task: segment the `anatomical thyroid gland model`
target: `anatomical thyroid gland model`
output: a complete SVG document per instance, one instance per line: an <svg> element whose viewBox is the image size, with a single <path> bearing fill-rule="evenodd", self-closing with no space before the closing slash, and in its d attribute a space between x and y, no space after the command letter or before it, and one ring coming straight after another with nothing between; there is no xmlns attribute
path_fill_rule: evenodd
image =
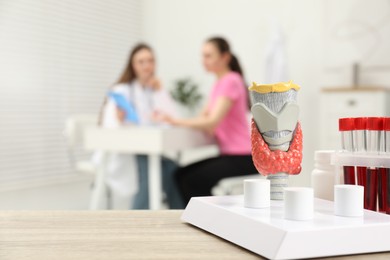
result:
<svg viewBox="0 0 390 260"><path fill-rule="evenodd" d="M271 200L283 200L283 188L287 187L288 175L295 175L301 173L302 151L302 132L300 124L298 121L299 111L299 107L297 104L297 94L300 87L291 81L287 83L281 83L261 85L254 83L249 87L252 104L251 110L253 117L251 131L252 153L253 161L256 168L260 174L267 177L271 183Z"/></svg>

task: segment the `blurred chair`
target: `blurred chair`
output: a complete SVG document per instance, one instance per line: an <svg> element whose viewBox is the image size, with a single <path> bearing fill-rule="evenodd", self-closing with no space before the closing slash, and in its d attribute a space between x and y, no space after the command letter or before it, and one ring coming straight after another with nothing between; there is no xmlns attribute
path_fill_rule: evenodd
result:
<svg viewBox="0 0 390 260"><path fill-rule="evenodd" d="M98 121L97 115L91 114L80 114L69 117L66 121L64 131L63 133L65 137L66 141L69 158L71 165L76 172L84 174L96 175L99 169L97 169L96 165L92 162L91 157L91 153L87 153L84 149L84 133L87 128L91 126L96 126ZM106 195L107 207L108 209L112 208L111 201L111 192L106 186ZM96 186L96 183L92 184Z"/></svg>
<svg viewBox="0 0 390 260"><path fill-rule="evenodd" d="M254 174L252 175L239 176L233 177L225 178L221 180L217 183L217 185L212 188L212 195L216 196L233 195L239 195L243 194L243 181L246 179L263 179L267 178L259 174Z"/></svg>
<svg viewBox="0 0 390 260"><path fill-rule="evenodd" d="M64 132L63 132L66 139L67 146L69 158L72 166L77 172L89 174L96 174L96 169L94 165L90 159L90 154L85 153L83 148L84 140L84 132L87 127L97 125L97 115L85 114L81 114L79 115L75 115L70 117L66 120Z"/></svg>

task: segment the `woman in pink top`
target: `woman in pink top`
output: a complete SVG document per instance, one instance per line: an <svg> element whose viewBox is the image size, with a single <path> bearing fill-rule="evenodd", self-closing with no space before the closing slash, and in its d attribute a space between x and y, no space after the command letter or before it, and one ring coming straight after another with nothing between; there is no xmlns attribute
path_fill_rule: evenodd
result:
<svg viewBox="0 0 390 260"><path fill-rule="evenodd" d="M222 178L249 174L253 174L257 172L252 162L249 123L247 119L247 113L249 108L248 99L248 91L243 79L243 74L237 58L231 52L228 42L224 38L215 37L206 41L203 47L203 64L207 71L213 73L217 79L211 91L209 102L198 117L191 119L178 119L163 115L160 119L164 120L174 125L181 126L190 127L203 130L214 135L218 143L220 151L220 156L201 161L191 165L182 168L177 171L176 175L179 187L186 202L193 196L206 196L211 195L211 190Z"/></svg>

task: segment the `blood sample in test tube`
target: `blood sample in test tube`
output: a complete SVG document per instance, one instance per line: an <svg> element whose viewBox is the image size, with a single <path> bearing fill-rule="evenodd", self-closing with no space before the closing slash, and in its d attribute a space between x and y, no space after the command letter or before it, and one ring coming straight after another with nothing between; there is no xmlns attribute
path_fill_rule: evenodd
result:
<svg viewBox="0 0 390 260"><path fill-rule="evenodd" d="M354 124L355 122L353 136L354 145L354 149L356 153L365 153L367 149L366 136L367 117L359 117L354 119ZM365 186L365 177L367 169L367 168L362 166L358 166L356 167L357 177L357 181L358 185Z"/></svg>
<svg viewBox="0 0 390 260"><path fill-rule="evenodd" d="M388 182L390 181L388 177L389 171L389 170L390 169L381 167L382 168L378 168L377 184L378 188L378 211L386 214L386 210L388 202L388 198L387 194L389 186ZM383 132L381 132L380 139L380 154L386 154L386 129L390 129L390 118L383 118ZM386 128L385 130L385 126L386 124Z"/></svg>
<svg viewBox="0 0 390 260"><path fill-rule="evenodd" d="M389 174L389 169L387 168L378 168L377 184L378 186L378 211L384 213L390 214L390 209L388 199L389 201L389 186L390 188L389 181L390 181Z"/></svg>
<svg viewBox="0 0 390 260"><path fill-rule="evenodd" d="M383 118L379 117L369 117L367 120L367 152L371 154L376 154L376 155L380 154L382 145L381 142L381 138L383 135ZM378 189L377 184L377 177L379 169L375 167L368 167L366 172L366 176L365 181L366 183L364 191L364 208L371 210L376 211L377 207L377 193Z"/></svg>
<svg viewBox="0 0 390 260"><path fill-rule="evenodd" d="M381 190L379 194L380 198L379 209L382 212L386 212L386 214L390 214L390 168L381 168ZM383 119L383 130L384 128L383 134L384 150L386 155L390 156L390 118L388 117L387 117Z"/></svg>
<svg viewBox="0 0 390 260"><path fill-rule="evenodd" d="M354 151L353 130L354 132L354 118L340 118L339 121L339 130L341 133L342 149L343 151L352 152ZM343 174L344 180L344 184L354 184L356 183L355 178L355 167L353 166L343 166L344 176Z"/></svg>

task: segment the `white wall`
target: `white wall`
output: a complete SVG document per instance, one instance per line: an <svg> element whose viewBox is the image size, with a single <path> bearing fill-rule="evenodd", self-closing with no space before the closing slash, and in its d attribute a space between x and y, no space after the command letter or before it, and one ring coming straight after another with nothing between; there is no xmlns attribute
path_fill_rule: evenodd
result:
<svg viewBox="0 0 390 260"><path fill-rule="evenodd" d="M361 13L368 9L372 13L379 12L386 17L390 9L385 1L349 1L342 5L337 0L296 0L292 1L280 0L273 1L261 0L249 0L239 1L229 0L195 1L167 0L163 1L145 0L143 6L144 10L143 25L144 38L155 47L157 53L159 66L159 74L167 87L171 87L173 79L190 76L199 83L204 93L208 93L214 79L205 73L201 65L201 46L205 39L214 35L221 35L228 39L244 68L247 82L255 81L262 82L264 75L264 53L270 34L270 17L276 18L280 23L286 34L290 78L300 85L302 89L299 94L299 103L301 110L301 118L304 134L304 149L303 172L298 176L291 178L292 185L310 185L310 174L313 167L313 159L314 151L319 148L318 132L319 114L319 101L320 89L327 85L342 85L349 84L345 77L345 67L349 64L337 64L336 68L324 65L329 45L327 31L333 14L337 14L338 19L346 19L351 15L350 10ZM363 84L390 84L389 69L383 66L380 70L371 69L364 75ZM387 48L384 53L390 53L386 44L382 42L382 48ZM340 52L335 56L344 54Z"/></svg>
<svg viewBox="0 0 390 260"><path fill-rule="evenodd" d="M62 133L67 117L77 114L97 114L101 106L106 91L117 79L127 59L130 47L141 38L142 11L140 2L136 0L122 1L118 0L104 1L91 0L87 1L68 0L64 1L26 0L0 1L0 142L0 181L1 185L39 179L44 181L49 177L56 178L60 175L69 175L73 173Z"/></svg>
<svg viewBox="0 0 390 260"><path fill-rule="evenodd" d="M142 9L140 0L118 0L104 1L96 0L80 1L74 0L58 1L0 0L0 209L86 209L88 205L91 179L81 181L72 167L63 134L66 118L75 114L97 114L109 86L116 81L125 64L131 46L141 38ZM127 201L125 207L130 206Z"/></svg>

